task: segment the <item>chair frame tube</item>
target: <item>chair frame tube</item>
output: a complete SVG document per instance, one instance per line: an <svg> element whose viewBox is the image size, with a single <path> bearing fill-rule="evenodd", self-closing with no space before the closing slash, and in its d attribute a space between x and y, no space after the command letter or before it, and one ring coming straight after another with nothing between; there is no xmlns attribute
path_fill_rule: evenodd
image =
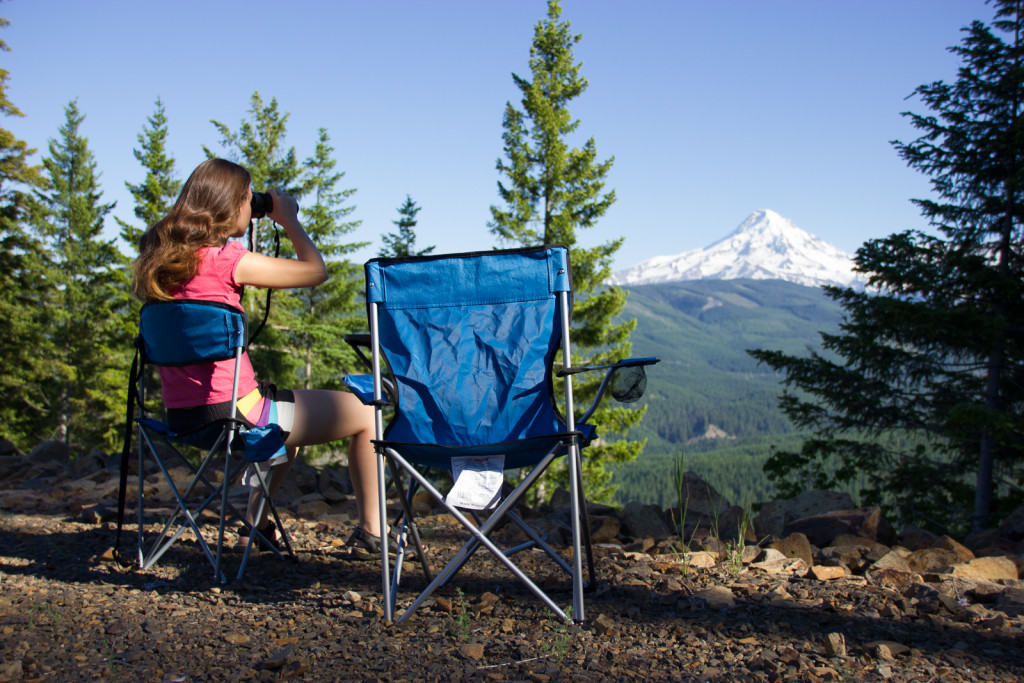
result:
<svg viewBox="0 0 1024 683"><path fill-rule="evenodd" d="M583 595L580 518L580 487L582 482L580 469L581 465L578 440L574 439L569 445L568 463L570 483L570 513L573 548L573 569L572 573L573 591L572 618L574 622L582 624L585 619ZM569 301L568 292L563 291L559 293L562 334L562 348L563 362L571 365L570 325L569 316ZM571 373L564 376L565 418L569 431L575 431L575 424L572 379Z"/></svg>

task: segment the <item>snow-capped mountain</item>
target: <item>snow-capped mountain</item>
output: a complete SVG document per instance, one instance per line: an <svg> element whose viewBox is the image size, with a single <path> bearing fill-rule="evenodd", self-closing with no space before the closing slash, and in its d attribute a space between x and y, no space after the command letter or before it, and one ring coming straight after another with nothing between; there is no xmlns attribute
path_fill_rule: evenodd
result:
<svg viewBox="0 0 1024 683"><path fill-rule="evenodd" d="M668 256L658 256L612 275L607 282L616 285L648 284L681 280L720 279L777 279L808 286L834 285L856 286L862 283L852 269L852 257L838 248L797 227L793 222L768 209L762 209L754 212L731 234L705 248Z"/></svg>

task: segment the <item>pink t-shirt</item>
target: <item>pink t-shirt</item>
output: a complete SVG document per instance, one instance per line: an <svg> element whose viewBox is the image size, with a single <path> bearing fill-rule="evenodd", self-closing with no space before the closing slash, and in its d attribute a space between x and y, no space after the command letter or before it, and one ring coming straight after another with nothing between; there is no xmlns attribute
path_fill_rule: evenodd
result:
<svg viewBox="0 0 1024 683"><path fill-rule="evenodd" d="M231 400L234 365L233 359L210 363L178 367L160 367L163 401L166 408L182 408L226 402ZM201 260L197 275L185 285L172 292L173 298L205 300L228 304L241 309L241 285L235 280L235 270L239 261L248 251L239 242L229 241L223 248L205 247L199 250ZM247 353L243 353L240 370L238 396L242 397L257 387L254 372Z"/></svg>

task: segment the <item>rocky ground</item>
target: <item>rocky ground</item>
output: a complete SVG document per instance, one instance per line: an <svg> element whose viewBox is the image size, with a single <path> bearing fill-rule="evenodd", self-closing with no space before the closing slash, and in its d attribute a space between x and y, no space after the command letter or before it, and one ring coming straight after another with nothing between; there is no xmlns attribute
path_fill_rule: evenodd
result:
<svg viewBox="0 0 1024 683"><path fill-rule="evenodd" d="M1020 542L1005 534L985 537L990 553L911 529L889 538L875 510L839 510L783 516L785 533L761 534L745 526L729 543L690 524L687 548L673 538L640 533L654 511L639 505L622 512L594 509L600 584L587 598L584 626L561 623L493 561L477 556L454 581L403 625L385 624L381 613L379 563L344 559L338 547L353 525L353 504L341 475L300 469L281 498L284 516L298 552L294 562L263 553L253 559L243 580L220 585L194 542L179 543L148 572L123 567L110 559L117 474L101 455L67 463L56 457L0 456L0 681L397 680L1003 681L1024 680L1024 584L1020 580ZM430 559L437 564L456 550L455 524L449 517L428 511L422 525ZM524 562L561 605L571 602L567 582L535 554ZM169 512L165 488L153 474L147 480L148 520ZM423 584L420 568L407 564L405 583L413 589ZM557 513L546 512L540 526L557 527ZM233 550L226 562L235 568L241 555Z"/></svg>

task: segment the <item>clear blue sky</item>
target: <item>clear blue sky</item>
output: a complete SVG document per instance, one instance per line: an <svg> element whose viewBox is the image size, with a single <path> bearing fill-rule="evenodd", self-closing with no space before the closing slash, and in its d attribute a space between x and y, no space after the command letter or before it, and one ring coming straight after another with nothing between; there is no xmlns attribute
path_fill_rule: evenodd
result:
<svg viewBox="0 0 1024 683"><path fill-rule="evenodd" d="M86 118L81 128L99 165L105 201L117 201L116 216L134 221L126 180L136 184L144 173L131 152L159 96L169 117L169 148L183 179L203 158L202 145L219 150L213 118L237 130L255 90L290 114L287 140L302 160L312 153L318 127L328 129L344 179L340 188L355 188L353 219L363 220L353 239L373 243L352 260L374 257L407 193L419 204L418 246L436 245L438 252L490 249L496 242L486 227L497 193L503 107L520 99L510 74L529 77L528 60L534 25L546 15L546 0L295 0L291 2L206 0L5 0L0 11L12 24L0 33L12 51L0 55L0 65L10 72L7 95L27 116L2 123L43 155L64 120L64 106L75 97ZM563 16L583 38L575 50L590 88L570 106L583 139L594 136L600 158L616 157L607 182L619 199L595 228L577 236L587 246L625 235L615 268L624 268L651 257L704 247L729 233L754 209L769 208L850 253L866 240L924 224L910 198L929 196L928 181L901 162L888 141L916 137L900 111L926 111L909 96L920 83L954 79L958 62L946 49L960 42L962 28L975 19L991 21L992 8L979 0L563 0Z"/></svg>

